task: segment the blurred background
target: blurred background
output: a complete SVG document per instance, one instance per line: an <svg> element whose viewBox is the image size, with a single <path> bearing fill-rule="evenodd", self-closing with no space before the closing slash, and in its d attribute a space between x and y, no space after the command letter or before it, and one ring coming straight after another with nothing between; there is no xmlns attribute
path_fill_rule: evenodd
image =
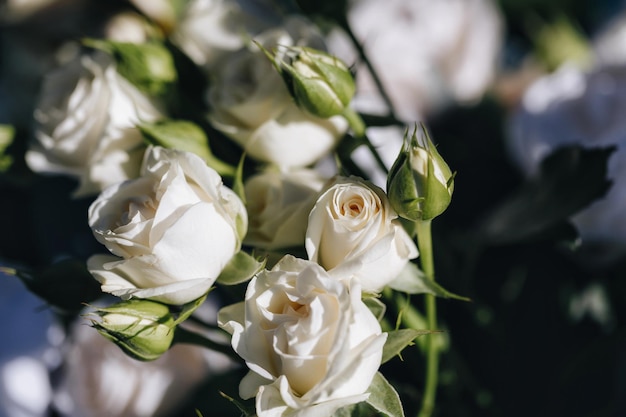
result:
<svg viewBox="0 0 626 417"><path fill-rule="evenodd" d="M384 98L343 31L322 24L329 49L354 66L358 89L354 104L373 124L391 101L394 115L406 126L372 127L369 133L387 163L393 162L405 127L423 120L442 155L457 173L452 204L433 224L437 280L446 288L473 301L439 300L439 321L445 333L436 416L465 417L568 416L587 417L626 416L626 116L626 2L621 0L440 0L357 0L348 2L348 20L390 97ZM76 48L76 41L84 37L133 36L145 21L156 25L186 60L204 68L208 61L188 46L212 43L203 37L201 13L189 13L190 4L206 12L218 1L8 0L0 1L0 307L0 417L35 416L192 416L196 407L208 415L238 415L215 387L235 386L242 374L224 356L179 346L159 363L141 364L127 358L78 319L84 302L98 302L99 288L83 267L85 259L100 249L85 221L90 199L70 199L76 181L65 177L31 173L23 158L32 140L33 115L43 77ZM382 371L398 390L409 415L415 415L422 383L421 356L407 355L384 365ZM295 8L293 3L249 0L237 4L248 14L262 20ZM216 296L201 313L213 320L220 301ZM193 91L197 74L191 71L183 82ZM19 279L10 274L15 268L24 272ZM411 301L421 306L421 297L413 296Z"/></svg>

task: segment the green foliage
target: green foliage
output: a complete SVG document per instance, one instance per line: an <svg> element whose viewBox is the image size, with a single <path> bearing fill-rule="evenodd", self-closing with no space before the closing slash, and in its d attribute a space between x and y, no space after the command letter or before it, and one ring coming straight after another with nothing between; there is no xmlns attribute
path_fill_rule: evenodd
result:
<svg viewBox="0 0 626 417"><path fill-rule="evenodd" d="M13 157L6 153L7 148L12 144L15 137L15 130L13 126L7 125L0 125L0 173L3 173L9 170L13 162Z"/></svg>
<svg viewBox="0 0 626 417"><path fill-rule="evenodd" d="M370 395L366 402L383 415L390 417L404 417L404 412L400 398L397 392L389 382L384 377L380 372L377 372L369 388Z"/></svg>
<svg viewBox="0 0 626 417"><path fill-rule="evenodd" d="M112 55L117 64L117 71L139 89L153 96L161 96L166 94L170 86L177 81L177 73L171 53L162 43L154 42L149 42L141 44L94 39L86 39L82 42L88 46L99 49Z"/></svg>
<svg viewBox="0 0 626 417"><path fill-rule="evenodd" d="M145 140L150 144L168 148L191 152L202 158L210 167L214 169L222 176L226 176L231 177L235 175L235 168L215 157L212 153L205 132L197 125L191 122L183 120L162 120L154 123L143 123L138 126Z"/></svg>
<svg viewBox="0 0 626 417"><path fill-rule="evenodd" d="M584 149L578 146L559 148L543 161L539 175L526 182L507 199L493 210L477 228L476 236L488 244L504 244L533 239L558 229L562 230L569 217L573 215L605 194L611 186L611 181L607 177L607 161L616 148L612 147L601 149Z"/></svg>
<svg viewBox="0 0 626 417"><path fill-rule="evenodd" d="M439 297L455 299L465 301L471 301L469 298L452 293L444 288L436 282L427 278L425 274L413 263L410 261L397 278L387 285L392 289L409 294L432 294Z"/></svg>
<svg viewBox="0 0 626 417"><path fill-rule="evenodd" d="M225 267L217 279L217 283L224 285L234 285L242 283L250 279L264 268L267 260L260 261L246 252L240 251L234 255L230 262Z"/></svg>
<svg viewBox="0 0 626 417"><path fill-rule="evenodd" d="M383 349L382 363L385 363L401 353L404 348L413 344L413 341L420 336L428 334L437 333L436 331L412 329L411 328L388 331L388 337Z"/></svg>
<svg viewBox="0 0 626 417"><path fill-rule="evenodd" d="M84 304L92 301L101 296L100 286L87 270L84 262L71 259L66 259L47 267L31 270L20 270L3 268L3 272L17 277L25 284L27 288L51 306L68 313L77 312L83 308Z"/></svg>

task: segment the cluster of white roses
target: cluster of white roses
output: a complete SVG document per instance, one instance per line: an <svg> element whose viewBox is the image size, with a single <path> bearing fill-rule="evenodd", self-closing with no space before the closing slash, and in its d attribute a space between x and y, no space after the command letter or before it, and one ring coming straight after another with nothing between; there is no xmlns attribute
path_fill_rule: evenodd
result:
<svg viewBox="0 0 626 417"><path fill-rule="evenodd" d="M261 3L229 0L191 0L178 14L168 2L132 2L151 22L126 15L109 23L104 32L109 39L92 39L63 57L64 65L45 77L35 113L35 140L25 160L34 172L68 174L79 181L73 196L83 198L97 196L89 208L88 222L96 239L111 253L92 255L87 266L104 291L125 300L113 307L100 309L94 326L133 356L152 360L170 347L178 324L189 316L216 284L247 284L244 301L222 308L217 323L231 335L232 347L250 369L238 388L243 400L255 397L258 416L299 416L330 415L340 408L367 400L369 387L377 377L387 336L365 298L377 296L406 271L418 254L416 243L402 225L384 189L362 177L338 174L330 155L346 135L362 138L364 128L355 124L355 110L348 108L356 87L348 66L327 53L327 38L303 15L275 15ZM245 171L216 159L203 136L191 138L190 130L176 130L182 114L169 106L170 90L176 88L176 70L162 41L185 54L206 82L204 97L203 122L223 135L217 140L231 140L254 169ZM452 189L449 169L428 183L412 177L415 169L422 176L441 169L425 141L423 151L411 153L406 141L407 163L391 170L406 177L396 189L399 200L408 188L414 188L406 210L429 221L448 205ZM422 189L439 189L443 208L438 213L422 198ZM408 105L400 116L414 120L431 104ZM368 97L367 77L356 84L357 97ZM434 67L449 66L447 76L456 79L449 65L433 57ZM469 99L479 94L473 91L448 93ZM352 13L371 9L373 2L362 2ZM423 2L418 7L421 17L431 13ZM474 7L491 9L490 3L477 0ZM212 148L219 149L220 143L210 138ZM341 50L340 42L330 49Z"/></svg>
<svg viewBox="0 0 626 417"><path fill-rule="evenodd" d="M268 253L271 269L257 268L247 287L245 301L221 309L218 324L232 334L232 348L244 359L251 372L240 384L240 396L245 399L256 397L256 413L260 416L291 415L327 415L344 406L364 401L379 367L387 334L382 332L378 319L361 298L379 293L419 254L416 245L402 226L383 189L359 177L323 174L310 166L329 154L348 130L348 122L340 115L324 118L309 113L294 102L283 80L261 48L312 46L323 51L324 41L313 25L300 17L292 17L278 26L254 33L257 44L228 42L216 61L197 52L209 52L201 41L186 42L194 26L181 25L171 36L211 80L206 94L207 122L232 140L260 167L258 172L245 178L240 195L225 185L219 173L200 156L190 151L147 144L142 134L141 125L168 119L167 104L122 73L110 50L80 54L45 79L36 113L36 140L26 158L33 171L70 174L80 181L75 197L99 194L89 209L88 221L95 237L111 253L91 256L87 269L101 284L102 290L126 300L142 299L173 306L185 306L202 299L229 269L237 269L240 253ZM103 309L104 320L96 327L136 328L156 322L152 314L130 319L122 312ZM192 2L187 19L199 19L198 8L225 6L210 17L221 21L243 12L227 1L214 3ZM151 337L169 333L170 319L154 327ZM253 31L244 25L232 29ZM133 354L142 357L135 344ZM306 253L307 260L293 256Z"/></svg>

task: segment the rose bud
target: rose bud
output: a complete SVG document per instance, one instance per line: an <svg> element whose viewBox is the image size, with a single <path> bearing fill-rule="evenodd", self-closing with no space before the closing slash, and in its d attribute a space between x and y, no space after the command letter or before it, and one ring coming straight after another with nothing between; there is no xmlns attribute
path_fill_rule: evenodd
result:
<svg viewBox="0 0 626 417"><path fill-rule="evenodd" d="M116 344L128 355L139 360L148 361L156 359L168 350L173 340L175 327L173 318L167 306L163 304L146 300L132 300L121 302L110 307L97 309L94 313L99 316L100 321L92 320L92 326L98 330L103 336Z"/></svg>
<svg viewBox="0 0 626 417"><path fill-rule="evenodd" d="M325 52L308 47L290 47L283 53L277 53L272 57L268 51L264 51L276 65L297 105L316 116L324 118L342 114L354 95L355 91L355 83L352 75L347 65L339 59Z"/></svg>
<svg viewBox="0 0 626 417"><path fill-rule="evenodd" d="M430 220L444 212L451 200L454 175L447 164L437 151L428 134L426 129L422 124L422 131L419 135L416 128L410 138L406 133L402 148L387 177L387 191L392 206L401 217L414 221Z"/></svg>

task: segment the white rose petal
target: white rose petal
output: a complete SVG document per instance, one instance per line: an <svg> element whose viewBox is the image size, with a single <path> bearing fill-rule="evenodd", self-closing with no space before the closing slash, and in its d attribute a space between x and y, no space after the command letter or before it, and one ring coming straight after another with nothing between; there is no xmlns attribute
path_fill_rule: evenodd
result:
<svg viewBox="0 0 626 417"><path fill-rule="evenodd" d="M157 120L162 117L161 105L147 97L116 72L112 58L101 52L93 56L83 55L45 77L38 103L34 113L36 125L35 132L36 141L26 155L26 160L30 168L37 172L71 175L79 179L80 184L74 195L78 197L97 193L108 186L137 176L143 155L142 136L135 127L137 123Z"/></svg>
<svg viewBox="0 0 626 417"><path fill-rule="evenodd" d="M89 224L96 238L114 254L122 258L100 255L90 258L88 268L101 283L103 291L125 298L131 297L148 298L172 304L184 304L206 293L222 270L240 247L241 239L239 228L247 228L247 216L242 202L222 184L219 175L194 154L152 147L147 151L141 177L106 189L89 208Z"/></svg>
<svg viewBox="0 0 626 417"><path fill-rule="evenodd" d="M329 415L342 406L359 402L367 398L367 390L380 365L382 350L386 337L376 319L361 300L361 293L358 283L349 288L342 282L331 277L317 264L287 255L270 271L264 271L249 282L245 301L222 309L217 317L220 325L232 334L232 347L246 362L250 370L240 385L240 394L244 399L256 396L257 415L262 416L302 416Z"/></svg>
<svg viewBox="0 0 626 417"><path fill-rule="evenodd" d="M418 253L416 245L402 227L385 194L380 188L356 177L338 177L321 194L310 213L305 244L309 259L318 263L336 277L343 279L353 278L358 280L364 291L378 292L398 275L409 260L417 257Z"/></svg>

